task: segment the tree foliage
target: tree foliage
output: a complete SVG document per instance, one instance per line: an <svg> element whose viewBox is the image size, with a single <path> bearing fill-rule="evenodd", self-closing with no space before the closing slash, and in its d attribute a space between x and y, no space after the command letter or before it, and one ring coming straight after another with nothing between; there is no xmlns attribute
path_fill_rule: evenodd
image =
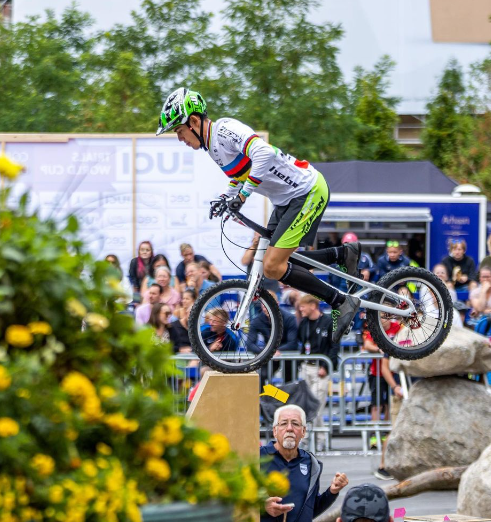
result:
<svg viewBox="0 0 491 522"><path fill-rule="evenodd" d="M0 89L9 103L0 105L0 132L154 132L162 100L178 86L187 85L203 93L208 102L210 118L214 119L225 116L237 117L255 129L269 131L271 142L288 152L311 161L359 158L372 159L396 159L400 152L391 135L396 119L393 109L395 101L386 96L387 77L392 67L388 60L382 60L372 72L358 71L355 86L352 90L344 80L337 62L338 44L343 34L341 27L333 24L312 22L310 16L318 0L227 0L223 13L224 25L219 35L211 32L212 15L195 0L141 0L139 10L132 12L131 24L114 26L110 31L96 32L89 16L71 6L58 19L48 10L45 18L30 18L27 22L0 27Z"/></svg>
<svg viewBox="0 0 491 522"><path fill-rule="evenodd" d="M466 100L465 95L466 91L464 83L463 72L456 60L451 60L444 72L440 80L437 93L427 105L428 111L425 128L422 136L424 156L431 161L438 167L445 170L449 167L456 150L463 145L469 135L468 130L468 123Z"/></svg>
<svg viewBox="0 0 491 522"><path fill-rule="evenodd" d="M222 75L229 78L229 85L225 95L229 112L257 128L269 131L271 141L298 156L316 160L325 160L349 156L350 119L342 108L347 105L347 89L336 61L338 50L335 44L342 36L341 27L331 24L315 24L308 21L308 15L317 2L310 0L291 2L287 0L228 0L225 12L226 21L224 42L225 56Z"/></svg>
<svg viewBox="0 0 491 522"><path fill-rule="evenodd" d="M390 72L394 68L395 64L388 56L384 56L375 66L373 71L366 71L360 67L356 67L354 85L351 92L352 111L357 125L354 134L356 145L356 158L365 160L382 161L391 161L405 159L404 149L396 141L394 131L398 121L398 116L395 109L398 99L387 96L388 83L387 78Z"/></svg>

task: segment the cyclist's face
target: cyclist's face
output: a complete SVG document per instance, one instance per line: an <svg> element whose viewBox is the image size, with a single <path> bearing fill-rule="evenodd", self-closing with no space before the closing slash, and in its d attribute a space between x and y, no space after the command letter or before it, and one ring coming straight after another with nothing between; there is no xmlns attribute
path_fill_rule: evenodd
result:
<svg viewBox="0 0 491 522"><path fill-rule="evenodd" d="M200 146L200 143L198 139L187 125L179 125L175 130L179 141L184 142L187 146L192 148L195 150L199 150Z"/></svg>

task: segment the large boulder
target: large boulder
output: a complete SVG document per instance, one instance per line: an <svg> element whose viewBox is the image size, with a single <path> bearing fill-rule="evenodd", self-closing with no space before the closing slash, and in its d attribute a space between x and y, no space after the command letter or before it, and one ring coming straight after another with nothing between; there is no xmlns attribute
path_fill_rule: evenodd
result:
<svg viewBox="0 0 491 522"><path fill-rule="evenodd" d="M491 442L491 395L487 393L484 386L473 381L452 377L437 377L419 380L410 390L409 398L404 401L389 438L386 455L386 469L398 479L403 479L424 471L444 466L465 466L471 464Z"/></svg>
<svg viewBox="0 0 491 522"><path fill-rule="evenodd" d="M439 349L431 355L422 359L413 361L404 361L392 358L390 362L390 369L395 372L403 371L408 375L419 377L428 377L472 373L486 373L491 371L491 346L487 338L466 328L452 327L448 337Z"/></svg>
<svg viewBox="0 0 491 522"><path fill-rule="evenodd" d="M462 476L459 487L457 505L457 513L477 517L489 517L491 513L491 446L488 446L483 452L477 461L470 465Z"/></svg>

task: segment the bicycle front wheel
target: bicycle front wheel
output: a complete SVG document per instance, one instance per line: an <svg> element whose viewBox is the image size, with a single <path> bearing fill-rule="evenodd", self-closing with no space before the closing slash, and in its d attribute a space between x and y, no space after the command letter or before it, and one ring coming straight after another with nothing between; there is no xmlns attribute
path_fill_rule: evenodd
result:
<svg viewBox="0 0 491 522"><path fill-rule="evenodd" d="M253 300L239 328L235 330L232 326L235 316L249 286L248 282L243 280L228 280L217 284L210 288L198 298L190 313L188 330L192 348L204 364L223 373L246 373L254 371L264 365L272 358L280 343L283 329L283 322L278 303L270 293L263 289Z"/></svg>
<svg viewBox="0 0 491 522"><path fill-rule="evenodd" d="M446 338L451 328L453 315L453 307L451 297L445 284L437 277L425 269L413 267L405 267L389 272L379 281L378 285L410 299L415 307L415 313L408 317L375 310L367 310L367 324L374 341L380 349L389 355L400 359L413 360L424 358L438 349ZM400 301L377 291L371 300L396 309L403 309L408 306L404 301Z"/></svg>

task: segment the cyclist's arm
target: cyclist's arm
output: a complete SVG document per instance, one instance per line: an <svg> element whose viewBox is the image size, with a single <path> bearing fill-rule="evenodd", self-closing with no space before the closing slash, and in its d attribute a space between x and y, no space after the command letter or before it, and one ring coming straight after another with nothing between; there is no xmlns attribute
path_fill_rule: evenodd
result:
<svg viewBox="0 0 491 522"><path fill-rule="evenodd" d="M247 197L261 184L269 169L272 162L276 156L275 149L269 145L256 135L252 135L246 141L243 150L244 154L249 157L252 163L251 170L247 178L244 183L241 193Z"/></svg>
<svg viewBox="0 0 491 522"><path fill-rule="evenodd" d="M251 163L250 169L245 179L243 176L231 178L226 194L230 196L235 196L240 192L243 196L247 197L252 194L257 187L261 184L270 167L272 161L276 155L275 149L263 140L248 126L236 120L230 120L222 123L217 130L219 141L224 150L230 153L236 154L238 160L243 161L247 158Z"/></svg>

